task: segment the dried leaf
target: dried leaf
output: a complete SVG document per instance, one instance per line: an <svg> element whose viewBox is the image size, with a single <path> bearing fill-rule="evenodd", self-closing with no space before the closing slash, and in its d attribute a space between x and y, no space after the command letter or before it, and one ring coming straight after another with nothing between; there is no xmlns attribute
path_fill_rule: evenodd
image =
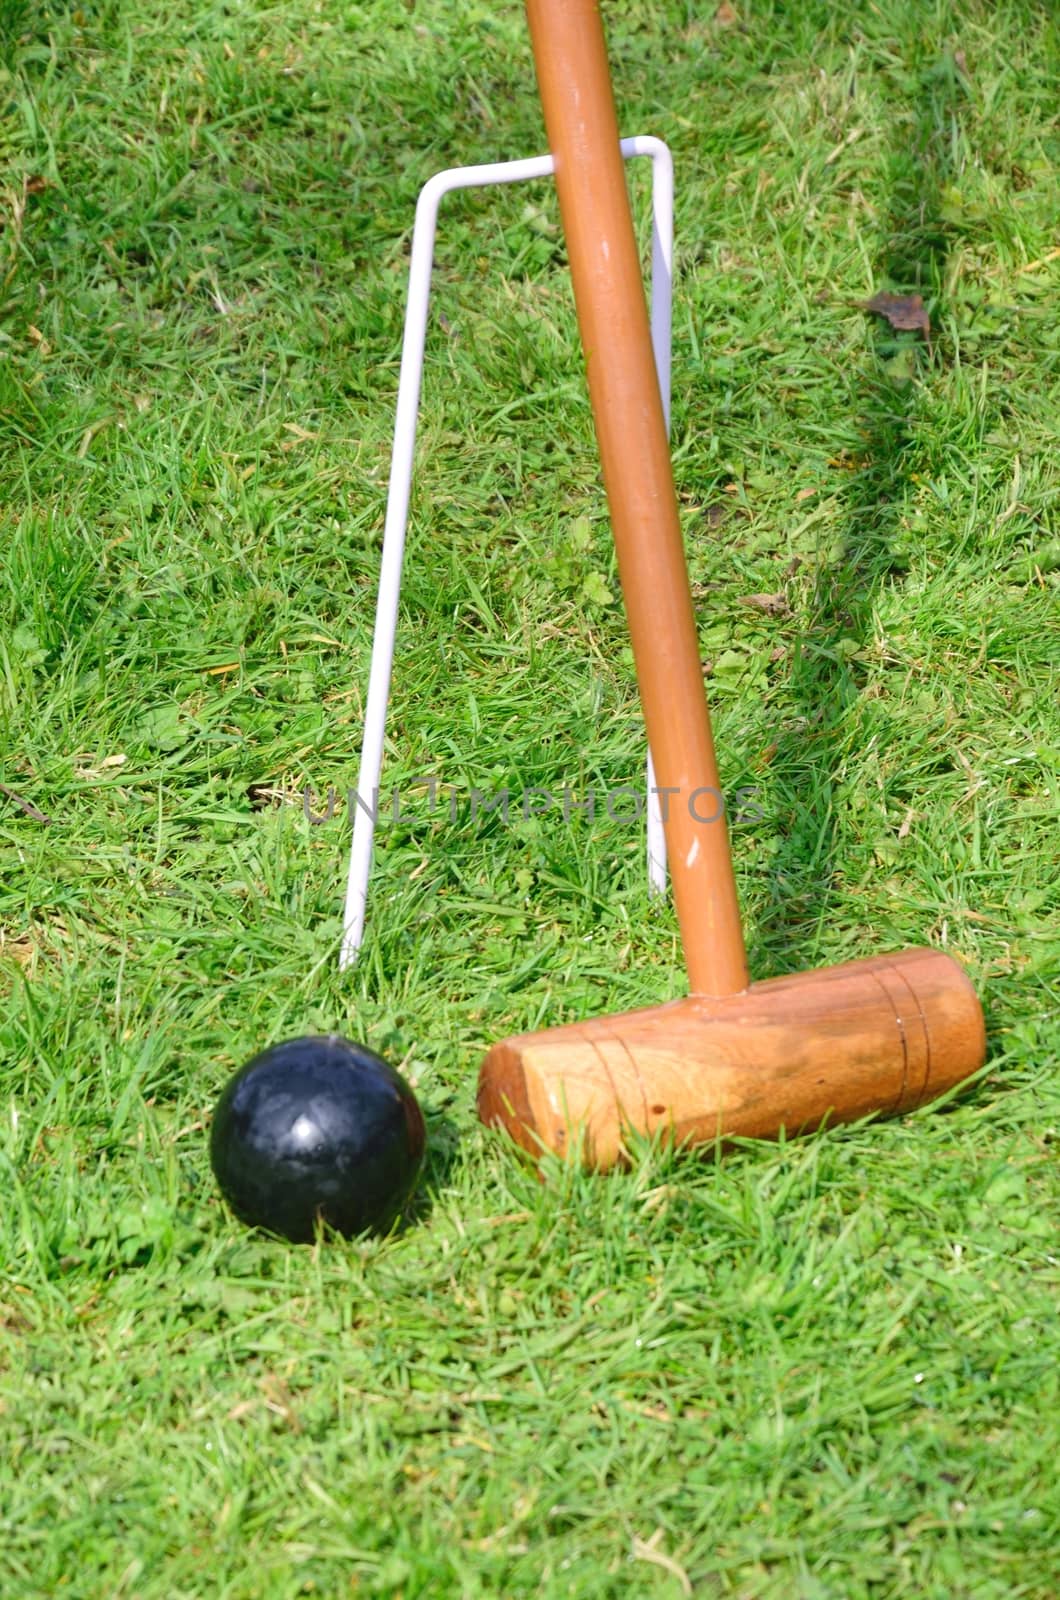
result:
<svg viewBox="0 0 1060 1600"><path fill-rule="evenodd" d="M829 153L825 159L825 166L831 166L846 149L860 138L864 130L860 128L856 128L849 131L846 135Z"/></svg>
<svg viewBox="0 0 1060 1600"><path fill-rule="evenodd" d="M78 459L84 459L96 435L116 419L109 416L101 419L87 427L83 434L76 453Z"/></svg>
<svg viewBox="0 0 1060 1600"><path fill-rule="evenodd" d="M252 810L258 811L278 806L305 804L304 796L293 788L279 787L264 783L250 783L246 792Z"/></svg>
<svg viewBox="0 0 1060 1600"><path fill-rule="evenodd" d="M41 811L35 806L4 784L0 782L0 792L33 820L46 825L51 823L52 819Z"/></svg>
<svg viewBox="0 0 1060 1600"><path fill-rule="evenodd" d="M729 27L735 25L739 19L735 8L726 0L722 0L715 13L714 21L719 27Z"/></svg>
<svg viewBox="0 0 1060 1600"><path fill-rule="evenodd" d="M675 1579L683 1595L692 1596L694 1591L688 1574L678 1561L658 1547L665 1531L659 1527L648 1540L641 1540L638 1536L633 1537L631 1556L632 1560L650 1563L663 1569Z"/></svg>
<svg viewBox="0 0 1060 1600"><path fill-rule="evenodd" d="M775 617L788 617L791 613L791 607L783 591L772 594L760 593L743 596L740 600L741 604L760 611L767 615Z"/></svg>
<svg viewBox="0 0 1060 1600"><path fill-rule="evenodd" d="M37 954L37 950L28 933L19 935L13 938L9 937L3 928L0 928L0 957L10 957L21 966L25 967L30 965Z"/></svg>
<svg viewBox="0 0 1060 1600"><path fill-rule="evenodd" d="M274 1374L267 1374L260 1383L266 1409L280 1418L291 1431L296 1433L301 1431L301 1423L294 1406L293 1397L284 1379Z"/></svg>
<svg viewBox="0 0 1060 1600"><path fill-rule="evenodd" d="M79 778L88 779L95 779L103 776L105 772L124 765L128 759L125 754L121 753L105 757L98 766L83 764L76 765L74 769L74 775ZM87 763L92 760L92 756L87 754L74 757L78 763Z"/></svg>
<svg viewBox="0 0 1060 1600"><path fill-rule="evenodd" d="M921 330L930 339L930 321L922 298L919 294L907 296L896 295L882 290L862 304L862 308L884 318L896 331L910 331Z"/></svg>
<svg viewBox="0 0 1060 1600"><path fill-rule="evenodd" d="M1045 265L1060 257L1060 247L1049 250L1045 255L1030 262L1019 269L1019 275L1035 272Z"/></svg>

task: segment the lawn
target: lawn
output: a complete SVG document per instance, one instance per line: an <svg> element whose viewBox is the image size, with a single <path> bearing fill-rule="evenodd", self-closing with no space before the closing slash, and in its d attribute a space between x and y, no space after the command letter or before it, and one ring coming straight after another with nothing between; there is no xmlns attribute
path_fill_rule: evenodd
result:
<svg viewBox="0 0 1060 1600"><path fill-rule="evenodd" d="M1060 703L1060 226L1057 20L1046 0L607 5L622 130L666 138L677 173L673 446L704 660L726 786L755 793L732 838L754 972L759 978L920 942L948 949L975 981L988 1017L990 1064L966 1094L907 1118L714 1157L646 1150L612 1178L527 1168L474 1118L476 1065L490 1042L514 1030L653 1002L683 990L675 917L647 894L640 827L585 813L471 817L470 792L639 785L643 744L554 197L548 184L445 201L384 781L404 805L381 823L363 956L352 974L336 970L348 824L305 815L356 780L413 209L419 187L438 167L540 152L544 144L524 18L511 0L288 0L284 3L0 0L0 1594L148 1600L284 1600L290 1596L1055 1600L1060 1544ZM365 1040L409 1074L426 1110L432 1147L416 1215L389 1240L290 1248L240 1228L216 1195L206 1156L211 1104L232 1070L266 1042L328 1028ZM896 331L863 305L878 290L923 295L931 331ZM635 208L647 242L645 173L632 173ZM425 776L454 797L430 813Z"/></svg>

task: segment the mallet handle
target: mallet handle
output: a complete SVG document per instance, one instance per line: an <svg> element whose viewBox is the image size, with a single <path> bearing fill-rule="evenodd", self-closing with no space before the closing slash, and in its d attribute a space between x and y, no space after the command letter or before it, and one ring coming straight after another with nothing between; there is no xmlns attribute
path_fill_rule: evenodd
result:
<svg viewBox="0 0 1060 1600"><path fill-rule="evenodd" d="M662 405L654 362L638 252L622 162L603 28L597 0L525 0L540 92L551 149L616 551L656 781L664 793L665 834L691 992L718 997L739 993L748 985L746 955L701 667Z"/></svg>

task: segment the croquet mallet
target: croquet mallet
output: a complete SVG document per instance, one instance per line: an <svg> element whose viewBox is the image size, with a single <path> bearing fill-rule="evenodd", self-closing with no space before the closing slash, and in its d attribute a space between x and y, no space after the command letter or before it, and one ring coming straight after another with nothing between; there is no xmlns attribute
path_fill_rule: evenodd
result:
<svg viewBox="0 0 1060 1600"><path fill-rule="evenodd" d="M586 1164L602 1170L625 1158L629 1132L692 1143L797 1133L862 1117L903 1113L947 1091L981 1066L985 1052L984 1023L975 991L959 965L942 951L914 949L750 984L726 824L710 800L720 791L666 435L598 0L526 0L529 24L558 193L623 594L657 785L667 797L665 832L690 994L667 1004L505 1039L490 1050L481 1067L477 1107L484 1122L503 1125L530 1153L579 1151Z"/></svg>

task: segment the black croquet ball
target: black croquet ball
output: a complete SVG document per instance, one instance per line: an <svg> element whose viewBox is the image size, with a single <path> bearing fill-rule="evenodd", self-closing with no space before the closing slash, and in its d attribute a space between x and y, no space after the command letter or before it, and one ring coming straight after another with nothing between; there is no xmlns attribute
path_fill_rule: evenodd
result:
<svg viewBox="0 0 1060 1600"><path fill-rule="evenodd" d="M239 1071L222 1092L214 1114L209 1148L216 1181L235 1214L245 1223L301 1243L313 1240L319 1219L345 1236L388 1230L410 1200L421 1169L425 1147L425 1121L411 1088L387 1062L370 1050L336 1035L292 1039L262 1052Z"/></svg>

